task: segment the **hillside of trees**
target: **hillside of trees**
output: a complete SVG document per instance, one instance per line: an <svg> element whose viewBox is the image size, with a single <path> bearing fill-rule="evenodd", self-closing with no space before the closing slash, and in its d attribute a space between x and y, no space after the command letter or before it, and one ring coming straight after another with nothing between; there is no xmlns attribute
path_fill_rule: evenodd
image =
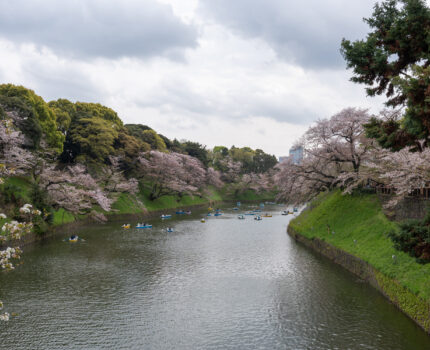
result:
<svg viewBox="0 0 430 350"><path fill-rule="evenodd" d="M277 163L276 157L258 149L219 146L209 150L199 142L171 140L148 126L139 124L125 124L114 110L97 103L72 102L66 99L46 102L33 91L22 86L5 84L0 86L0 173L2 178L0 186L0 207L7 216L18 219L22 216L18 209L28 201L36 208L43 212L36 223L37 230L42 231L52 222L54 214L60 212L67 216L91 215L101 218L102 214L115 211L115 202L129 200L128 206L136 206L136 212L146 210L142 201L143 193L151 202L168 195L180 199L187 196L200 198L216 188L232 198L250 189L257 193L272 190L272 169Z"/></svg>

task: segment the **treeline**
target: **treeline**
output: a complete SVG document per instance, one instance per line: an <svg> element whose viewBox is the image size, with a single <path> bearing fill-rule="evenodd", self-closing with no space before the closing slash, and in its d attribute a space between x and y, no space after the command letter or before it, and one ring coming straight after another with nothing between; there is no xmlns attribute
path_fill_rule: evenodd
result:
<svg viewBox="0 0 430 350"><path fill-rule="evenodd" d="M64 163L109 163L109 156L122 156L122 166L125 171L130 171L134 169L136 153L154 150L186 154L199 159L205 167L210 166L221 171L226 169L222 162L223 159L230 158L235 162L241 162L241 173L265 173L277 163L276 157L268 154L259 149L253 150L248 147L239 148L219 146L211 150L197 142L172 140L158 133L148 126L139 124L124 124L115 111L107 107L97 103L72 102L66 99L60 99L46 103L43 99L31 90L24 87L10 84L0 85L0 116L5 117L7 112L16 112L19 117L14 119L17 127L30 141L29 148L39 149L47 146L59 156L59 160ZM43 137L47 144L40 145Z"/></svg>

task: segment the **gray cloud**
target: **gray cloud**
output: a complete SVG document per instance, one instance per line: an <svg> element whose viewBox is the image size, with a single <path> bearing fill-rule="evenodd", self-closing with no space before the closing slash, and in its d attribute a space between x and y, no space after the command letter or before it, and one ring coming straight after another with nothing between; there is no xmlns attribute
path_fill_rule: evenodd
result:
<svg viewBox="0 0 430 350"><path fill-rule="evenodd" d="M174 15L170 6L159 3L154 0L123 0L119 1L91 0L62 1L54 0L2 0L0 4L0 36L12 41L23 43L33 43L37 45L48 47L58 54L81 58L95 57L116 58L128 56L143 57L163 56L173 59L180 59L184 49L197 47L197 30L192 26L184 23Z"/></svg>
<svg viewBox="0 0 430 350"><path fill-rule="evenodd" d="M243 36L249 38L259 38L266 41L282 59L308 68L334 68L345 65L339 51L342 38L355 39L363 38L368 30L367 25L362 22L362 17L370 17L375 0L305 0L301 1L281 0L214 0L200 0L200 10L204 15L212 18Z"/></svg>
<svg viewBox="0 0 430 350"><path fill-rule="evenodd" d="M173 80L163 82L153 89L152 93L142 96L136 100L138 106L144 108L154 108L165 114L175 113L179 115L190 116L194 116L197 122L201 122L205 119L218 118L233 121L245 122L249 117L264 117L273 119L279 122L284 122L297 125L305 125L310 123L319 116L303 101L299 104L300 96L287 96L281 100L273 98L270 95L262 96L251 91L234 91L228 96L220 95L216 94L212 95L197 91L183 82L181 84L177 81Z"/></svg>

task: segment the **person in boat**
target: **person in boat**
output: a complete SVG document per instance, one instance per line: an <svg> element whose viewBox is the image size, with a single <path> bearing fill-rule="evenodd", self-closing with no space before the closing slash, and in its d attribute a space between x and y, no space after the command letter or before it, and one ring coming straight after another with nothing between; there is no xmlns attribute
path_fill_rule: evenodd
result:
<svg viewBox="0 0 430 350"><path fill-rule="evenodd" d="M72 234L69 239L70 240L72 241L78 239L78 236L76 234Z"/></svg>

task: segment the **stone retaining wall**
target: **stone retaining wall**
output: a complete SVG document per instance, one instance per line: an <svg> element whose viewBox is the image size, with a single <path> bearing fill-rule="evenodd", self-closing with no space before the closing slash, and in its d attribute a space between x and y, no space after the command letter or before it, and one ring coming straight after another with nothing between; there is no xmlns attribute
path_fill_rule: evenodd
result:
<svg viewBox="0 0 430 350"><path fill-rule="evenodd" d="M366 262L344 251L317 238L309 239L297 233L289 225L287 232L292 238L333 261L335 263L340 265L367 282L378 290L390 301L428 333L430 334L430 304L414 294L406 288L402 286L396 281L384 275Z"/></svg>

